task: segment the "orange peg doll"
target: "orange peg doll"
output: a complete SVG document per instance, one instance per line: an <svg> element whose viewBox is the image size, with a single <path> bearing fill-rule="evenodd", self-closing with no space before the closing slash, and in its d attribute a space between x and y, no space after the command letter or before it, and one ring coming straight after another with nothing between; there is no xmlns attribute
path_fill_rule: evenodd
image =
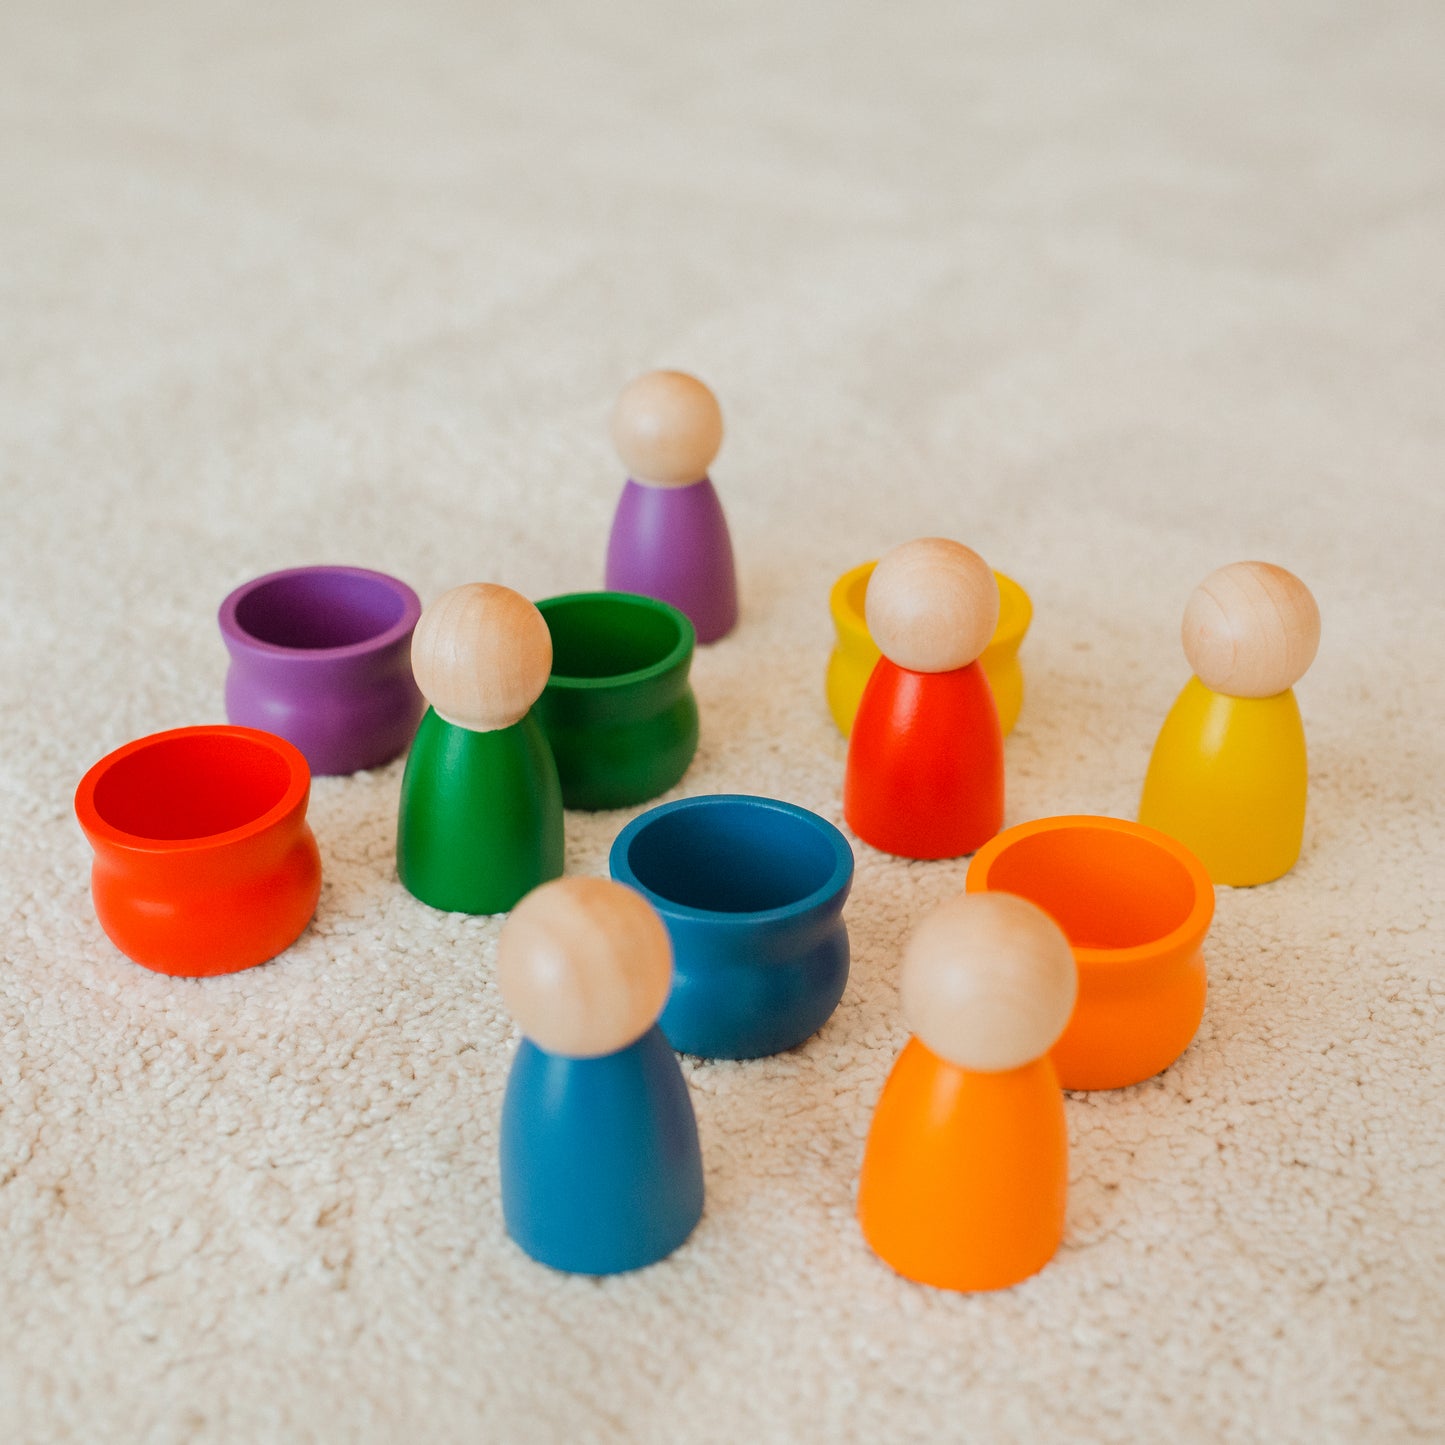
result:
<svg viewBox="0 0 1445 1445"><path fill-rule="evenodd" d="M960 1292L1009 1288L1038 1271L1052 1258L1063 1236L1069 1155L1063 1098L1049 1051L1069 1021L1077 991L1077 969L1068 941L1055 923L1038 907L1012 894L962 894L929 913L906 945L901 976L901 1011L913 1035L895 1063L875 1112L866 1145L859 1187L858 1216L868 1246L899 1274L922 1283Z"/></svg>

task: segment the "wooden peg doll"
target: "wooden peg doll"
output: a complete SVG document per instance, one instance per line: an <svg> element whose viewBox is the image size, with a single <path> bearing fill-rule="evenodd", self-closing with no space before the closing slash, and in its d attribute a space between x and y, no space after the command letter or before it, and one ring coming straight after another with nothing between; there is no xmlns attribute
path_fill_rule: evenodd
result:
<svg viewBox="0 0 1445 1445"><path fill-rule="evenodd" d="M614 515L607 554L606 587L610 590L636 593L666 601L688 615L702 644L716 641L732 630L738 614L736 579L729 529L708 471L722 443L722 416L714 394L698 379L677 371L654 371L638 377L622 391L612 420L612 438L629 477Z"/></svg>
<svg viewBox="0 0 1445 1445"><path fill-rule="evenodd" d="M549 744L529 711L545 686L551 667L551 635L535 605L502 585L477 583L452 589L423 611L412 641L412 663L417 685L429 704L412 745L401 787L397 849L398 873L410 892L435 908L479 914L507 911L529 890L563 871L563 811L557 772Z"/></svg>
<svg viewBox="0 0 1445 1445"><path fill-rule="evenodd" d="M1308 776L1305 735L1293 687L1313 662L1320 640L1320 615L1314 598L1303 582L1285 569L1265 562L1239 562L1214 571L1191 595L1184 614L1182 636L1185 655L1194 674L1177 698L1155 742L1143 790L1138 820L1176 837L1201 859L1215 884L1247 886L1276 879L1294 867L1303 842Z"/></svg>
<svg viewBox="0 0 1445 1445"><path fill-rule="evenodd" d="M1004 773L1002 733L990 686L977 659L989 642L999 617L1000 593L993 572L977 553L955 541L928 537L903 544L883 556L870 579L865 606L868 627L882 654L866 684L849 740L844 789L844 815L858 837L887 853L919 859L954 857L972 852L997 833L1003 821Z"/></svg>
<svg viewBox="0 0 1445 1445"><path fill-rule="evenodd" d="M558 1270L601 1275L643 1267L671 1253L691 1234L703 1208L703 1174L693 1108L678 1061L656 1024L672 983L670 939L659 915L638 892L610 880L576 876L546 884L525 898L504 925L498 952L498 981L505 1003L524 1034L511 1068L502 1109L500 1171L504 1217L508 1233L530 1256Z"/></svg>
<svg viewBox="0 0 1445 1445"><path fill-rule="evenodd" d="M859 1220L868 1245L897 1272L914 1281L961 1292L1011 1287L1047 1264L1063 1238L1069 1155L1063 1098L1049 1051L1069 1021L1077 990L1077 968L1065 935L1041 909L1014 894L962 894L926 916L906 945L901 974L901 1009L913 1036L897 1059L878 1102L865 1147L858 1197Z"/></svg>

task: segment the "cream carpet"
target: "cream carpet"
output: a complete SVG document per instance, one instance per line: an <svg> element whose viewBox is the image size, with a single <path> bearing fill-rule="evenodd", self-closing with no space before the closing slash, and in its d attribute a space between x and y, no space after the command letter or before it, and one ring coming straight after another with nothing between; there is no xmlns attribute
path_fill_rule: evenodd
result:
<svg viewBox="0 0 1445 1445"><path fill-rule="evenodd" d="M1445 12L1436 1L1215 6L714 4L84 3L8 0L0 10L0 660L4 710L0 1023L0 1438L9 1441L1392 1441L1445 1435L1442 681L1445 403ZM1186 1057L1146 1086L1068 1101L1073 1173L1066 1246L1045 1273L1009 1294L965 1299L905 1285L865 1251L851 1209L869 1111L903 1036L895 1004L899 943L923 910L961 887L965 864L910 865L858 848L852 983L828 1028L795 1054L749 1065L688 1062L707 1168L707 1215L690 1244L659 1268L601 1283L547 1273L506 1241L497 1198L496 1120L514 1037L491 979L497 922L431 913L396 883L391 850L400 765L313 789L327 882L314 926L274 965L203 984L155 977L118 956L95 924L71 792L91 761L138 734L222 717L218 602L251 574L314 560L393 570L428 598L462 580L500 579L536 597L596 584L620 476L605 433L615 390L654 364L695 369L720 395L730 430L715 472L741 559L744 625L696 664L704 743L682 790L770 792L838 818L843 752L821 697L832 577L898 539L936 531L964 538L1033 592L1024 717L1008 748L1011 821L1067 810L1131 814L1154 732L1185 675L1177 624L1189 587L1220 562L1259 555L1298 570L1320 598L1325 643L1299 693L1314 762L1306 854L1277 886L1219 894L1207 1018ZM569 816L568 868L598 874L624 815Z"/></svg>

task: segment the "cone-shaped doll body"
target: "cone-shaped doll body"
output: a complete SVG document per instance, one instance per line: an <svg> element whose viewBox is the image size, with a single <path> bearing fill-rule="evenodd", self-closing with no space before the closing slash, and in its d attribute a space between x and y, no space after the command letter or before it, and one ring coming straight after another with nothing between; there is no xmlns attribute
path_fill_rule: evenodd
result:
<svg viewBox="0 0 1445 1445"><path fill-rule="evenodd" d="M962 1292L1006 1288L1039 1271L1055 1253L1064 1230L1068 1169L1067 1134L1062 1093L1048 1051L1069 1020L1077 988L1076 967L1066 938L1040 909L1010 894L964 895L934 910L910 938L903 965L902 1008L913 1033L886 1082L868 1134L859 1186L858 1216L867 1244L898 1273L919 1282Z"/></svg>
<svg viewBox="0 0 1445 1445"><path fill-rule="evenodd" d="M1194 673L1170 711L1156 741L1145 781L1138 819L1177 838L1200 858L1215 883L1246 887L1276 879L1293 867L1302 846L1307 798L1307 758L1304 730L1292 687L1312 662L1319 640L1319 611L1304 584L1285 570L1265 563L1238 563L1213 573L1192 595L1183 620L1184 647Z"/></svg>
<svg viewBox="0 0 1445 1445"><path fill-rule="evenodd" d="M501 1122L501 1176L504 1217L509 1235L533 1258L558 1270L603 1275L639 1268L662 1259L687 1240L702 1213L703 1183L695 1120L687 1088L675 1055L655 1024L631 1046L597 1058L577 1059L548 1053L525 1038L520 1045L508 1080Z"/></svg>
<svg viewBox="0 0 1445 1445"><path fill-rule="evenodd" d="M490 584L475 584L448 592L422 614L413 643L413 666L419 687L430 702L409 754L401 790L397 844L398 873L407 890L435 908L481 914L508 911L531 889L563 872L563 810L556 766L544 735L528 711L546 683L551 659L550 635L537 609L518 594Z"/></svg>
<svg viewBox="0 0 1445 1445"><path fill-rule="evenodd" d="M482 914L506 911L533 888L563 872L563 811L555 764L545 737L530 714L511 726L481 733L447 721L428 707L412 745L403 780L399 815L398 870L402 882L413 894L436 909Z"/></svg>
<svg viewBox="0 0 1445 1445"><path fill-rule="evenodd" d="M621 394L613 421L613 439L630 475L615 512L607 551L606 588L658 598L678 608L693 622L699 644L716 641L734 628L738 612L735 566L727 520L707 471L722 441L722 418L713 394L698 380L678 372L653 372L636 379Z"/></svg>
<svg viewBox="0 0 1445 1445"><path fill-rule="evenodd" d="M736 623L738 608L733 554L725 516L711 481L705 477L684 487L660 487L628 480L615 513L607 553L606 586L609 590L636 593L671 603L692 620L699 643L710 643L726 635Z"/></svg>
<svg viewBox="0 0 1445 1445"><path fill-rule="evenodd" d="M860 838L883 851L912 858L945 858L970 853L1000 831L1004 808L1003 736L989 683L976 659L992 635L999 612L999 592L993 573L976 553L956 542L923 538L894 549L880 561L869 584L866 607L869 627L883 654L866 684L850 736L844 787L844 816Z"/></svg>
<svg viewBox="0 0 1445 1445"><path fill-rule="evenodd" d="M694 1112L678 1061L655 1024L671 983L671 949L662 921L643 897L619 884L596 878L568 878L542 887L521 903L503 929L497 974L505 1001L524 1033L509 1076L501 1119L500 1170L504 1219L508 1233L532 1258L562 1271L601 1275L639 1268L662 1259L686 1240L703 1212L703 1176Z"/></svg>
<svg viewBox="0 0 1445 1445"><path fill-rule="evenodd" d="M1005 1288L1043 1268L1056 1251L1063 1234L1067 1179L1067 1138L1062 1091L1048 1057L995 1074L963 1069L936 1055L915 1037L906 1045L885 1085L868 1138L859 1197L860 1222L871 1247L898 1273L920 1282L961 1291Z"/></svg>

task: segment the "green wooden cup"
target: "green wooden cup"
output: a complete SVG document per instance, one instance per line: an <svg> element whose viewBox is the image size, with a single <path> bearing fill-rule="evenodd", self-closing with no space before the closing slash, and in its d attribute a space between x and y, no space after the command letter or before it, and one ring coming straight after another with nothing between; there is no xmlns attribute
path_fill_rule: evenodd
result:
<svg viewBox="0 0 1445 1445"><path fill-rule="evenodd" d="M603 592L566 594L537 603L552 636L553 672L533 712L552 746L565 807L588 810L623 808L651 800L677 783L690 765L698 743L698 707L688 678L695 645L694 626L682 612L665 602L629 593Z"/></svg>

